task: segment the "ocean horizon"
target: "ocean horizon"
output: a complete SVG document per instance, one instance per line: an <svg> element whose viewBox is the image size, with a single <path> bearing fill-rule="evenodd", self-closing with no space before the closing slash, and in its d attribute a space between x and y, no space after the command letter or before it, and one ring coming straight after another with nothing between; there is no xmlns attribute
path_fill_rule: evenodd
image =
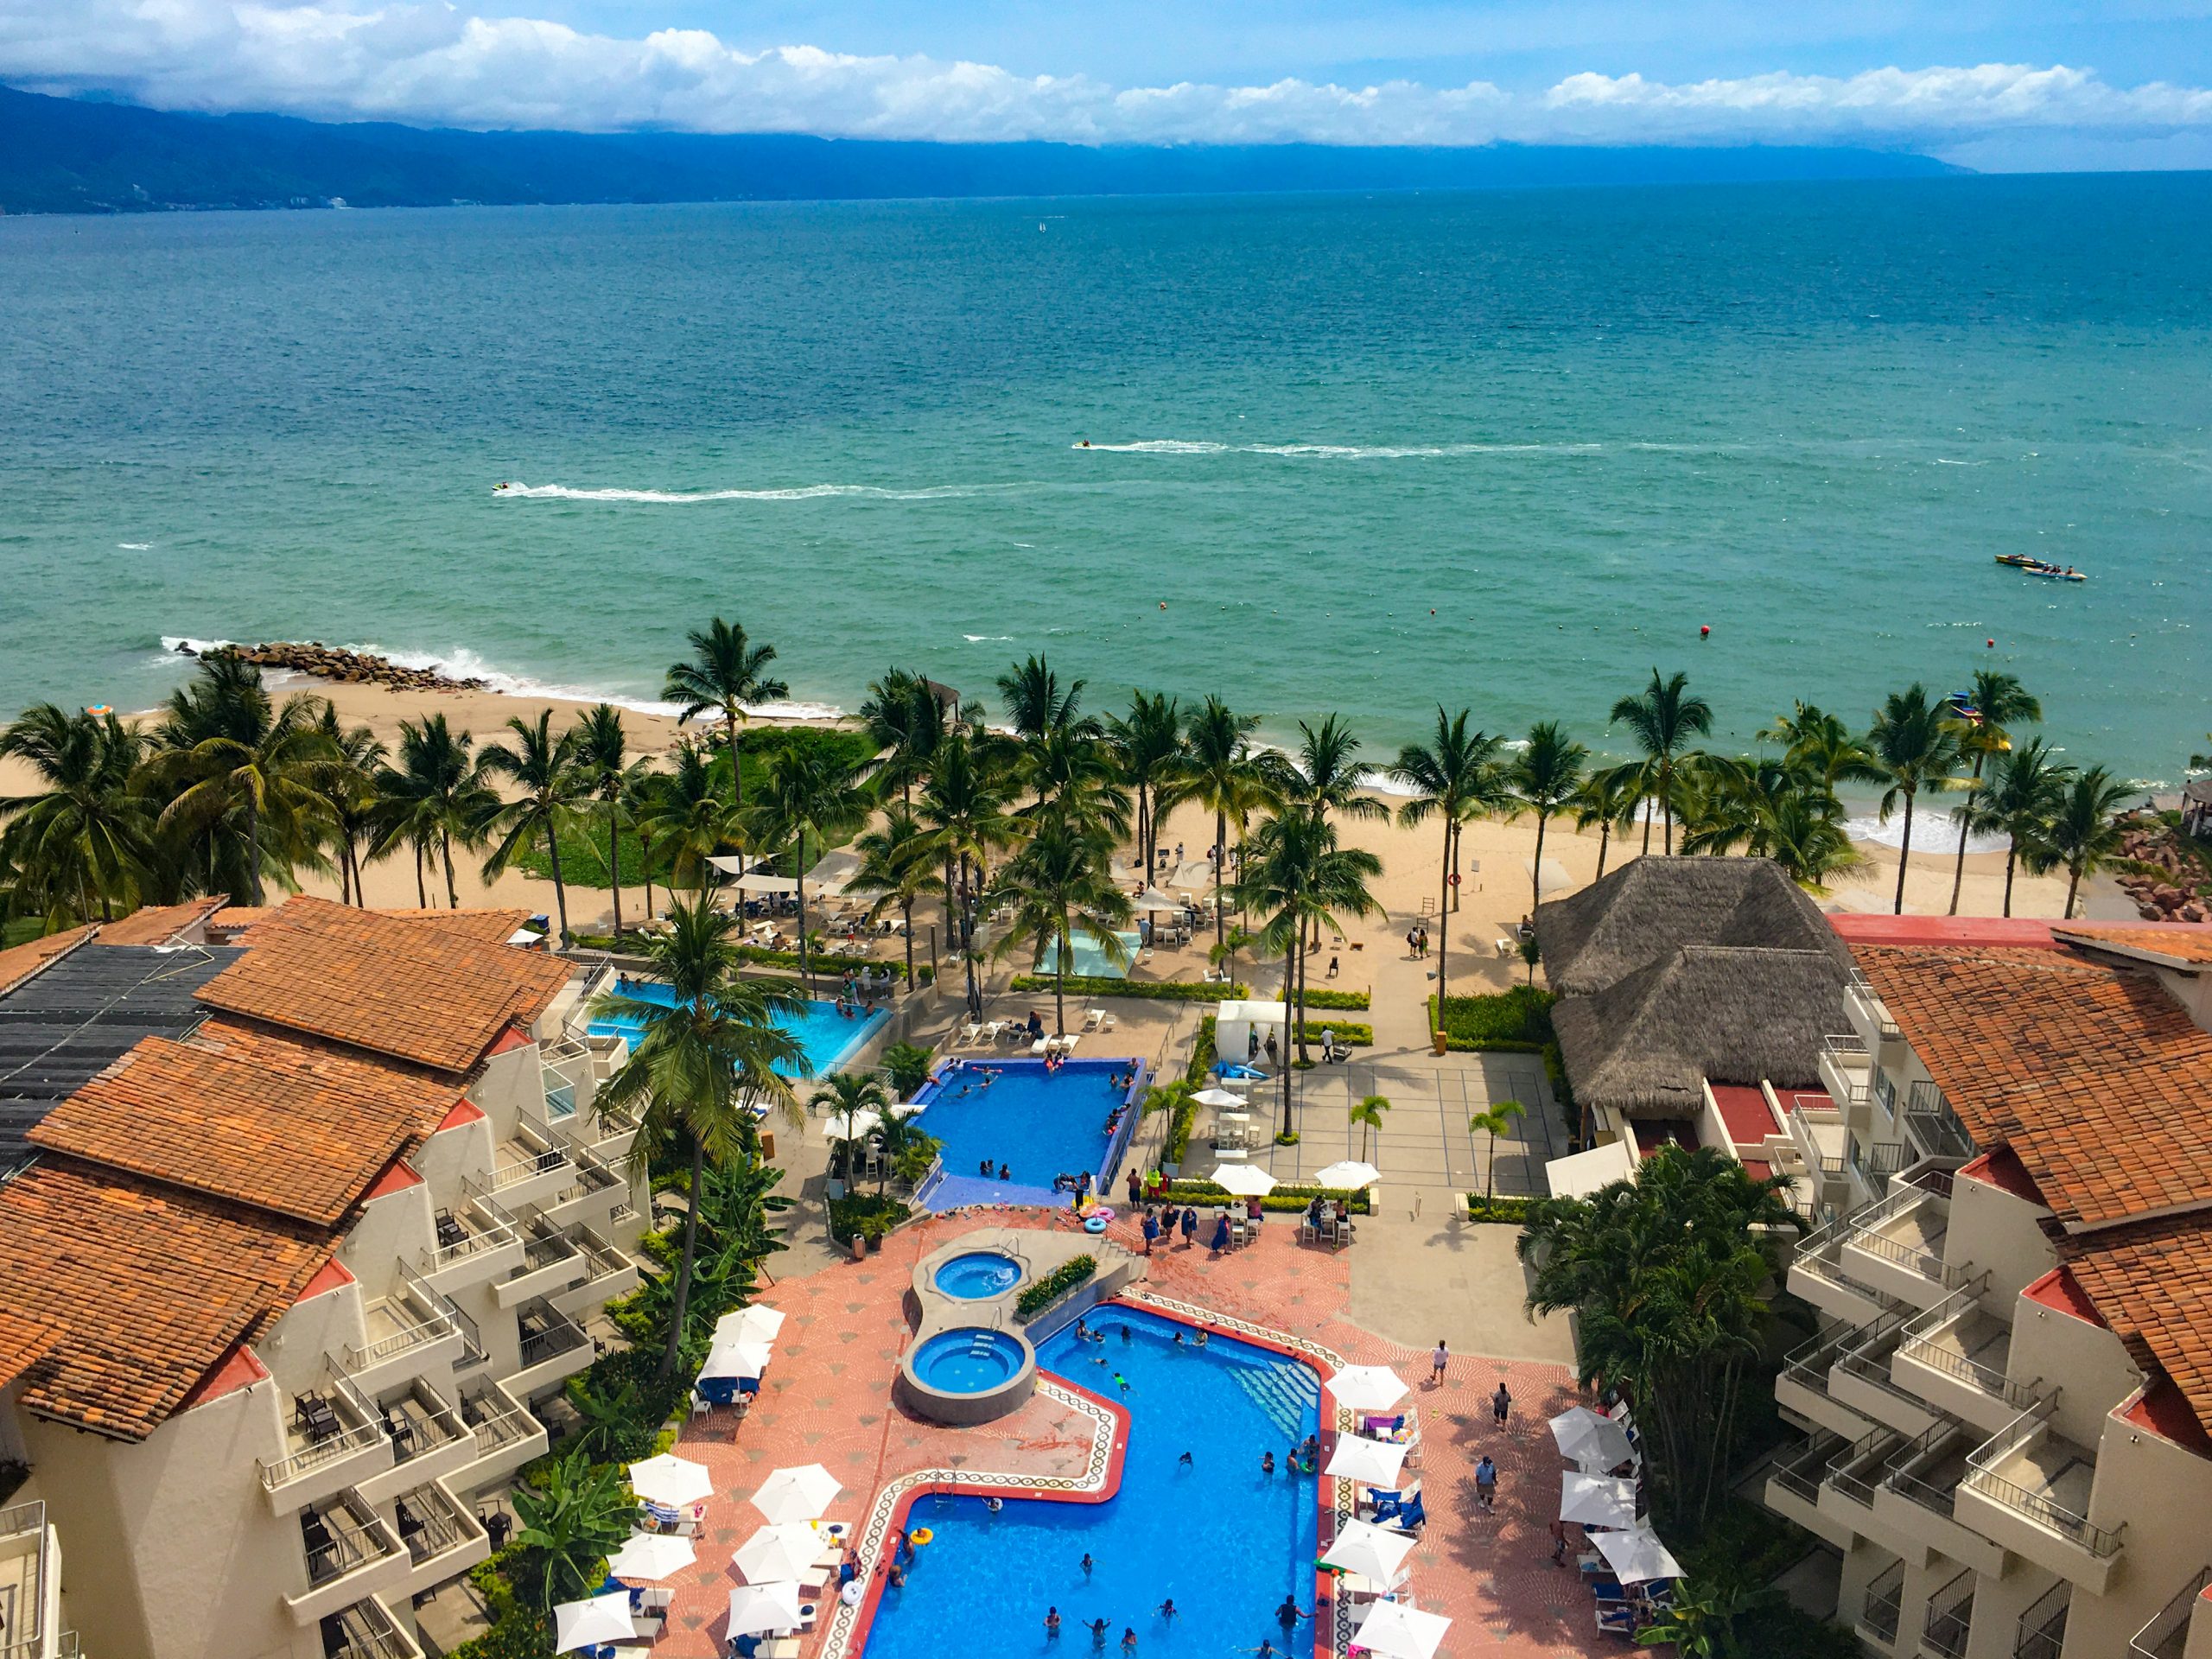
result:
<svg viewBox="0 0 2212 1659"><path fill-rule="evenodd" d="M1 220L1 542L13 581L0 617L0 709L41 699L146 707L183 675L177 640L321 639L548 695L650 704L686 630L720 613L777 645L801 713L847 712L893 663L984 696L1009 660L1041 651L1103 710L1136 687L1227 697L1283 741L1301 720L1340 712L1383 762L1445 703L1508 735L1553 717L1603 753L1607 707L1658 668L1684 670L1716 709L1715 745L1738 747L1799 698L1864 724L1882 694L1917 678L1940 695L2002 666L2044 697L2048 734L2069 756L2169 787L2212 721L2202 620L2212 613L2212 177L2135 175L1389 194L469 209ZM2086 583L2046 583L1993 562L2006 552L2078 566Z"/></svg>

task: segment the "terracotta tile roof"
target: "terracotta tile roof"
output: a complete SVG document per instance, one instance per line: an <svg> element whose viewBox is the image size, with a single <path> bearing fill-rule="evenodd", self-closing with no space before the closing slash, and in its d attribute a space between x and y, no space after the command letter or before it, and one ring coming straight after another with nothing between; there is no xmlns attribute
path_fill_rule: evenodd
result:
<svg viewBox="0 0 2212 1659"><path fill-rule="evenodd" d="M170 943L179 934L197 926L227 904L227 897L219 895L175 906L143 907L118 921L101 925L95 939L105 945L160 945Z"/></svg>
<svg viewBox="0 0 2212 1659"><path fill-rule="evenodd" d="M11 1382L57 1345L62 1333L57 1325L19 1309L0 1308L0 1389Z"/></svg>
<svg viewBox="0 0 2212 1659"><path fill-rule="evenodd" d="M2072 1276L2139 1363L2164 1372L2189 1402L2201 1423L2212 1428L2212 1226L2203 1216L2167 1217L2061 1242L2060 1254Z"/></svg>
<svg viewBox="0 0 2212 1659"><path fill-rule="evenodd" d="M0 992L5 992L32 976L49 962L63 955L91 936L94 930L87 925L40 938L0 951Z"/></svg>
<svg viewBox="0 0 2212 1659"><path fill-rule="evenodd" d="M262 906L226 906L210 919L211 932L229 940L275 917L283 909L283 900L276 904Z"/></svg>
<svg viewBox="0 0 2212 1659"><path fill-rule="evenodd" d="M2189 969L2212 967L2212 924L2158 924L2089 925L2056 924L2054 932L2063 940L2120 950Z"/></svg>
<svg viewBox="0 0 2212 1659"><path fill-rule="evenodd" d="M48 1115L29 1137L36 1146L323 1227L334 1227L403 1149L430 1133L454 1101L455 1088L427 1081L416 1073L294 1043L232 1022L212 1020L186 1041L148 1038Z"/></svg>
<svg viewBox="0 0 2212 1659"><path fill-rule="evenodd" d="M521 908L410 909L385 910L375 913L395 918L425 924L481 942L502 945L529 921L533 912Z"/></svg>
<svg viewBox="0 0 2212 1659"><path fill-rule="evenodd" d="M0 1198L0 1285L35 1288L41 1312L65 1333L22 1380L21 1403L34 1412L110 1435L141 1440L160 1426L241 1338L249 1338L295 1298L330 1254L327 1232L60 1157L48 1157L10 1182Z"/></svg>
<svg viewBox="0 0 2212 1659"><path fill-rule="evenodd" d="M1853 945L1859 944L1966 949L1981 947L2054 950L2063 949L2053 937L2053 924L2047 920L2024 918L1940 917L1837 912L1827 916L1828 924L1839 937Z"/></svg>
<svg viewBox="0 0 2212 1659"><path fill-rule="evenodd" d="M197 993L207 1006L445 1071L462 1073L476 1065L512 1022L535 1020L570 976L566 961L511 947L435 923L296 897L277 916L251 931L245 957Z"/></svg>
<svg viewBox="0 0 2212 1659"><path fill-rule="evenodd" d="M1854 953L1866 977L1977 1145L2008 1145L2059 1221L2069 1229L2096 1228L2164 1211L2212 1205L2212 1140L2195 1130L2212 1095L2212 1033L2197 1027L2150 971L2034 950L1915 950L1861 947Z"/></svg>

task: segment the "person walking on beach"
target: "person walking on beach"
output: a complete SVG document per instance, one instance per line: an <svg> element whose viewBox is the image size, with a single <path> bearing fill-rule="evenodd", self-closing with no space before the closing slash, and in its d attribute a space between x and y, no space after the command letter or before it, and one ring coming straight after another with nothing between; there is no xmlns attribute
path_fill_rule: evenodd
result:
<svg viewBox="0 0 2212 1659"><path fill-rule="evenodd" d="M1440 1386L1445 1381L1449 1357L1446 1342L1440 1338L1432 1354L1432 1387Z"/></svg>
<svg viewBox="0 0 2212 1659"><path fill-rule="evenodd" d="M1491 1404L1494 1423L1501 1428L1508 1425L1512 1399L1504 1379L1501 1379L1491 1398Z"/></svg>
<svg viewBox="0 0 2212 1659"><path fill-rule="evenodd" d="M1497 1465L1486 1452L1478 1462L1475 1471L1475 1476L1478 1500L1485 1511L1494 1510L1497 1474Z"/></svg>

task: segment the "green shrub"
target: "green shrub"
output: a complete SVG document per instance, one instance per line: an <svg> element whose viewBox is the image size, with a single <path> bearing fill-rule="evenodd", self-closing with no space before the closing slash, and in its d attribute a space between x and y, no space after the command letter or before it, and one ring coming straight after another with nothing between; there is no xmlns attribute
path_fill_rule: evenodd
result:
<svg viewBox="0 0 2212 1659"><path fill-rule="evenodd" d="M1319 1008L1365 1011L1371 1007L1371 995L1370 992L1324 989L1308 989L1302 994L1301 1002L1304 1007Z"/></svg>
<svg viewBox="0 0 2212 1659"><path fill-rule="evenodd" d="M1493 1197L1486 1200L1480 1193L1465 1194L1469 1220L1478 1222L1519 1224L1524 1221L1530 1200L1520 1198Z"/></svg>
<svg viewBox="0 0 2212 1659"><path fill-rule="evenodd" d="M1566 1070L1560 1044L1555 1038L1544 1046L1542 1052L1543 1062L1547 1077L1555 1098L1562 1107L1572 1113L1574 1107L1573 1094Z"/></svg>
<svg viewBox="0 0 2212 1659"><path fill-rule="evenodd" d="M1199 982L1140 982L1111 977L1070 975L1065 982L1065 994L1070 997L1093 998L1121 997L1144 1000L1209 1001L1241 999L1249 995L1246 986ZM1018 975L1011 983L1015 993L1052 994L1059 984L1051 975Z"/></svg>
<svg viewBox="0 0 2212 1659"><path fill-rule="evenodd" d="M1094 1275L1097 1268L1094 1258L1087 1254L1072 1257L1043 1278L1024 1287L1016 1299L1015 1313L1017 1319L1026 1322Z"/></svg>
<svg viewBox="0 0 2212 1659"><path fill-rule="evenodd" d="M1448 1047L1453 1050L1539 1052L1554 1039L1549 1011L1554 998L1551 992L1523 985L1497 994L1446 998L1440 1017L1436 997L1428 998L1430 1028L1446 1033Z"/></svg>
<svg viewBox="0 0 2212 1659"><path fill-rule="evenodd" d="M1350 1046L1371 1046L1374 1040L1373 1029L1370 1024L1344 1020L1301 1020L1298 1027L1300 1039L1317 1043L1323 1031L1333 1033L1339 1042Z"/></svg>
<svg viewBox="0 0 2212 1659"><path fill-rule="evenodd" d="M887 1195L851 1194L830 1203L830 1231L834 1241L847 1245L855 1235L874 1241L881 1239L894 1227L907 1219L912 1211L909 1205Z"/></svg>
<svg viewBox="0 0 2212 1659"><path fill-rule="evenodd" d="M1192 1059L1185 1073L1186 1079L1194 1088L1204 1087L1217 1056L1216 1015L1209 1014L1201 1017Z"/></svg>
<svg viewBox="0 0 2212 1659"><path fill-rule="evenodd" d="M1276 1186L1261 1200L1264 1211L1274 1212L1303 1211L1317 1195L1344 1205L1355 1214L1371 1213L1371 1206L1367 1190L1351 1191L1324 1189L1310 1185L1286 1184ZM1248 1200L1229 1194L1226 1190L1207 1180L1179 1180L1171 1183L1157 1201L1191 1206L1218 1206L1225 1203L1244 1204Z"/></svg>

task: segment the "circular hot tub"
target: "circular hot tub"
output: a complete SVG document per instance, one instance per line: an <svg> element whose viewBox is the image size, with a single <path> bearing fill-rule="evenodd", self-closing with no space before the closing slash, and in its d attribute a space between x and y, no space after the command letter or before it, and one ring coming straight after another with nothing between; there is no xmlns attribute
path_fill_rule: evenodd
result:
<svg viewBox="0 0 2212 1659"><path fill-rule="evenodd" d="M941 1422L964 1426L990 1421L1016 1408L1033 1393L1036 1381L1033 1350L1025 1338L1013 1332L979 1326L959 1326L929 1336L911 1350L901 1364L901 1378L911 1402L920 1414Z"/></svg>
<svg viewBox="0 0 2212 1659"><path fill-rule="evenodd" d="M932 1281L935 1289L947 1296L960 1300L986 1300L1000 1296L1014 1288L1025 1275L1022 1265L1012 1256L998 1251L970 1251L956 1255L936 1268Z"/></svg>

